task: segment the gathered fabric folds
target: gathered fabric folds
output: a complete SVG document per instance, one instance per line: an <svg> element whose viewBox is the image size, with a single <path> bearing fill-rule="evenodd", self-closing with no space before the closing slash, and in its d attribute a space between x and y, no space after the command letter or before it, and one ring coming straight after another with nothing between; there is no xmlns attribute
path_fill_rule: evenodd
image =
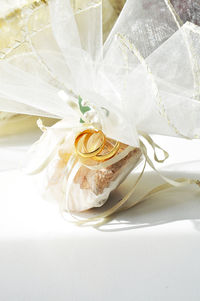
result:
<svg viewBox="0 0 200 301"><path fill-rule="evenodd" d="M109 138L118 141L122 144L131 147L130 152L136 149L141 149L140 132L145 135L156 134L192 139L200 139L200 5L198 0L127 0L119 16L104 42L103 28L105 7L112 7L110 0L90 0L48 0L22 9L21 17L22 23L21 35L19 39L12 42L10 47L2 50L0 60L0 111L15 114L21 114L53 118L59 120L54 127L46 128L40 123L40 127L45 131L38 142L31 148L25 161L26 169L31 173L42 171L48 173L48 185L50 180L49 174L54 174L57 157L61 158L59 151L70 154L74 153L73 142L77 134L88 124L94 128L100 130ZM66 169L60 168L56 175L59 179L59 191L65 185L64 193L67 200L70 193L68 189L71 175L73 181L80 167L75 159L66 161L67 166L70 170L68 179L64 176ZM141 153L135 161L127 161L134 168L140 160ZM117 186L124 178L126 173L122 174L121 178L113 178ZM43 22L38 22L38 13L44 15ZM93 206L82 204L81 211ZM99 207L107 197L98 200ZM108 197L110 191L104 191ZM90 200L93 196L86 196Z"/></svg>

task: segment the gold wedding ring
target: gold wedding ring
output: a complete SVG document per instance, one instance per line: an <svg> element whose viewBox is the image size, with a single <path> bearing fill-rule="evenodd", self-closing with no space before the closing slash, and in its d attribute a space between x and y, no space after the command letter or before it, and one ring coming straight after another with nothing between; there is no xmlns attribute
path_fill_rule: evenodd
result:
<svg viewBox="0 0 200 301"><path fill-rule="evenodd" d="M113 157L117 152L119 150L120 144L121 143L117 142L116 143L113 147L113 149L109 152L103 155L98 155L98 154L92 158L95 160L98 161L104 161L109 159Z"/></svg>
<svg viewBox="0 0 200 301"><path fill-rule="evenodd" d="M98 154L102 151L105 145L105 140L106 142L105 136L102 131L98 130L100 131L95 130L87 129L89 130L85 130L78 135L75 140L75 143L74 143L77 154L84 158L92 158ZM85 147L84 148L86 152L81 152L78 148L78 144L80 140L83 136L87 136L85 137L84 138L83 145L85 146L85 141L85 139L87 143L89 139L93 134L97 134L100 133L103 139L102 144L94 150L90 152L88 151L86 147Z"/></svg>
<svg viewBox="0 0 200 301"><path fill-rule="evenodd" d="M75 145L76 152L80 157L85 158L90 158L96 161L103 161L107 160L111 158L118 152L120 145L121 144L117 141L113 147L108 153L102 154L101 153L104 149L106 142L106 138L104 134L101 130L89 129L88 129L78 134L78 135L75 140L74 147ZM100 134L98 141L102 140L101 144L98 147L91 151L88 151L88 142L91 137L96 134ZM82 143L80 147L81 140L82 138Z"/></svg>

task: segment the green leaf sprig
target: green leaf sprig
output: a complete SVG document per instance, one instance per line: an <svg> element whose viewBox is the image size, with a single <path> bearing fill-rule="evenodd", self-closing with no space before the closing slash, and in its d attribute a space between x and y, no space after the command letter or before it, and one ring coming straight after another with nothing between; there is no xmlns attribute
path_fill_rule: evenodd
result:
<svg viewBox="0 0 200 301"><path fill-rule="evenodd" d="M82 105L82 102L83 100L79 95L78 100L79 108L81 112L83 115L87 112L91 110L92 109L88 106L86 106ZM80 119L80 123L85 123L83 119L81 117Z"/></svg>

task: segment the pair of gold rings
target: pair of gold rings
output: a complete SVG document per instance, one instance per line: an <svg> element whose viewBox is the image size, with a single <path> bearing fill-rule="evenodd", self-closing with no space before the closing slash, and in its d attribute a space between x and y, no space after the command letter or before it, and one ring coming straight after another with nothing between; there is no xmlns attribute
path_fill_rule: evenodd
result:
<svg viewBox="0 0 200 301"><path fill-rule="evenodd" d="M76 152L80 157L85 158L90 158L97 161L103 161L107 160L111 158L116 154L119 149L120 144L117 141L111 150L105 154L99 154L104 150L106 143L106 137L102 131L100 130L91 129L87 129L78 134L75 140L74 147L75 145ZM98 142L98 146L96 146L94 150L89 151L88 148L88 142L89 140L93 135L97 135L97 138L99 135Z"/></svg>

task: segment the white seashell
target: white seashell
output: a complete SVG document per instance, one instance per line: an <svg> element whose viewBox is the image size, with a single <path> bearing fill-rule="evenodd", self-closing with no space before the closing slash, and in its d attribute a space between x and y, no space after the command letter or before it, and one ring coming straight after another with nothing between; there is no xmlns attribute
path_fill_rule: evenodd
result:
<svg viewBox="0 0 200 301"><path fill-rule="evenodd" d="M55 168L53 176L49 180L48 186L50 194L54 193L53 194L56 199L65 204L65 210L69 210L75 212L79 212L87 210L91 208L97 207L101 207L107 200L111 192L117 188L124 180L127 176L136 166L140 160L141 156L141 150L138 148L133 148L129 147L130 151L126 153L124 157L111 165L106 167L106 166L97 170L95 169L91 169L81 164L75 176L73 181L70 185L69 193L67 195L67 200L65 195L67 184L67 179L65 175L65 170L64 166L61 161L57 164L57 168ZM125 150L128 146L124 144L121 144L121 150ZM56 177L56 183L53 182Z"/></svg>
<svg viewBox="0 0 200 301"><path fill-rule="evenodd" d="M83 170L79 177L75 178L75 180L71 186L68 203L68 209L71 211L78 212L90 209L96 207L101 207L107 200L111 192L117 188L124 180L127 176L136 166L141 156L141 150L136 148L131 152L123 159L109 167L101 170L96 171L90 170L86 170L86 167L82 167ZM88 186L87 188L82 188L85 180L85 186ZM88 174L83 175L84 171Z"/></svg>

